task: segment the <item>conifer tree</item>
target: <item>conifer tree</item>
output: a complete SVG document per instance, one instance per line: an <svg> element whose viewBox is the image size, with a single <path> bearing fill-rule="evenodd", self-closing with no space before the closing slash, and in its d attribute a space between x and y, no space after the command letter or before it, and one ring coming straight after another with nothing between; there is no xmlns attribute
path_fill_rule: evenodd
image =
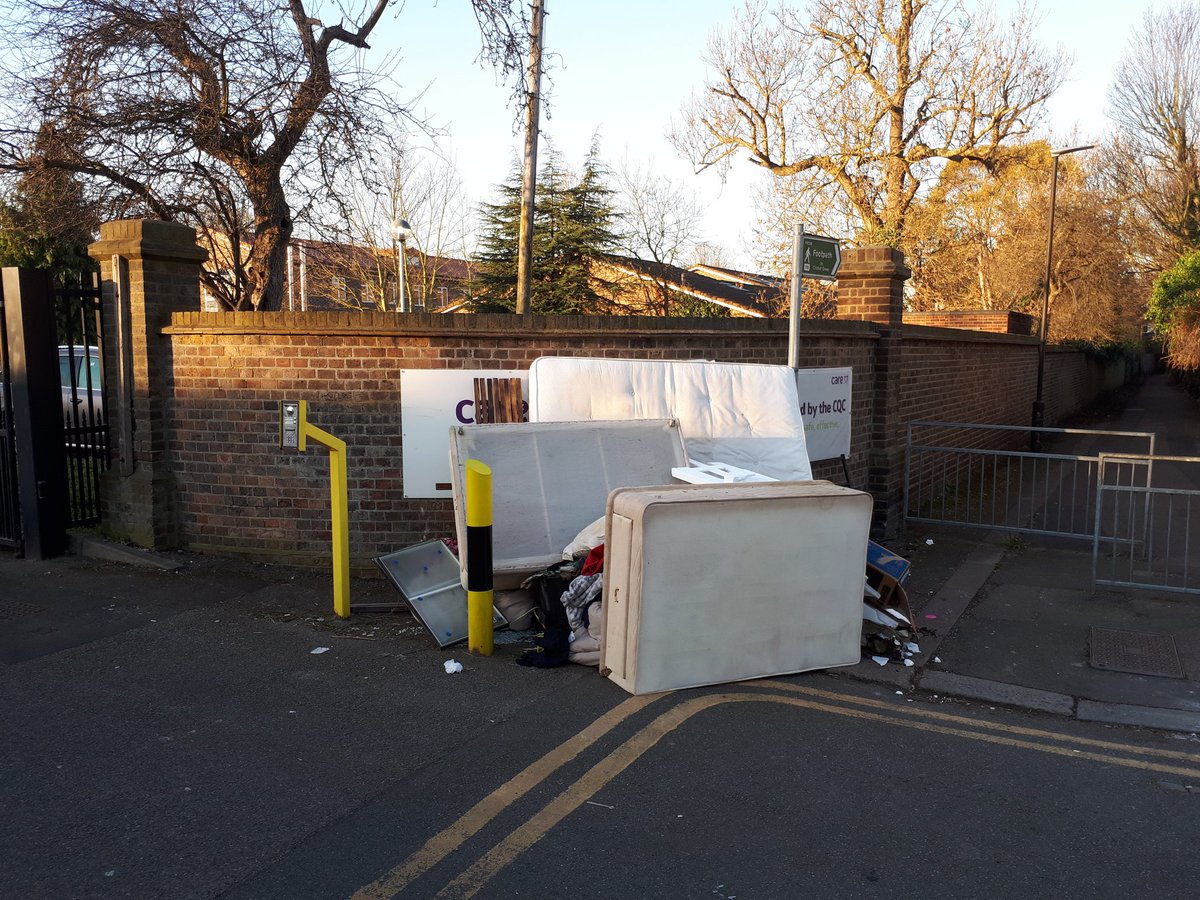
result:
<svg viewBox="0 0 1200 900"><path fill-rule="evenodd" d="M593 314L606 310L606 302L597 290L605 286L595 273L595 261L615 247L613 195L605 182L605 173L594 145L586 160L580 178L574 184L556 152L547 153L538 178L530 310L539 314ZM475 281L473 308L480 312L512 312L515 308L520 198L520 170L515 165L508 179L498 187L499 202L483 205L478 274Z"/></svg>

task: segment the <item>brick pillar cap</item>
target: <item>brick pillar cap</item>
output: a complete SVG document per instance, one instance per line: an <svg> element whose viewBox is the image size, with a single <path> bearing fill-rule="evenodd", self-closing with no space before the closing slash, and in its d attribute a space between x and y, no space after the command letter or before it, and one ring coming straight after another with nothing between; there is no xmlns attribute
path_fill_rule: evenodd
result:
<svg viewBox="0 0 1200 900"><path fill-rule="evenodd" d="M131 258L148 258L202 263L208 259L208 252L196 245L196 230L183 224L149 219L128 219L101 223L100 240L89 245L88 252L91 257L99 261L115 255Z"/></svg>
<svg viewBox="0 0 1200 900"><path fill-rule="evenodd" d="M905 279L911 278L911 269L905 264L903 252L897 248L885 246L867 246L844 250L838 278L844 278L849 275L856 277L899 277Z"/></svg>

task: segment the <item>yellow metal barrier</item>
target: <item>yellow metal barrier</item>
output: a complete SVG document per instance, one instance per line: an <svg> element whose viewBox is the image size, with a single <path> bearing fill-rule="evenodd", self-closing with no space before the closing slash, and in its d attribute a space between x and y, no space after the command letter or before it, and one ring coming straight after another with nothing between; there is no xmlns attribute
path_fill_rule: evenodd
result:
<svg viewBox="0 0 1200 900"><path fill-rule="evenodd" d="M329 449L331 488L331 530L333 569L333 611L339 618L348 618L350 614L348 527L348 481L345 442L308 422L307 417L307 401L281 401L280 445L285 449L292 448L305 453L308 438Z"/></svg>
<svg viewBox="0 0 1200 900"><path fill-rule="evenodd" d="M490 656L494 650L493 615L494 593L493 589L492 504L492 473L490 467L477 460L468 460L465 465L466 537L468 616L468 649L471 654Z"/></svg>

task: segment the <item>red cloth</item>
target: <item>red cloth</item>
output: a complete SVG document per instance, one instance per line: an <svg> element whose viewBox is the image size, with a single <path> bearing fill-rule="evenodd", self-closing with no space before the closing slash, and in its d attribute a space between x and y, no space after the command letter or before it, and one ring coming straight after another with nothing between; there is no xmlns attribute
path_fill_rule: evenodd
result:
<svg viewBox="0 0 1200 900"><path fill-rule="evenodd" d="M591 550L586 558L580 574L586 576L596 574L602 572L604 559L604 545L600 544Z"/></svg>

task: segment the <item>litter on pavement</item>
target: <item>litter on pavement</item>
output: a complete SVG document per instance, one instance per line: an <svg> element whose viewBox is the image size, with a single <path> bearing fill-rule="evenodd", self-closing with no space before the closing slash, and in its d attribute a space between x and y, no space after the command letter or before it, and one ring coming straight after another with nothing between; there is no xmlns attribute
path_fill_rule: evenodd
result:
<svg viewBox="0 0 1200 900"><path fill-rule="evenodd" d="M541 358L530 368L529 422L454 426L448 433L457 540L426 541L377 558L376 562L441 648L467 639L466 552L484 552L467 538L464 470L469 459L482 461L492 472L490 546L495 628L508 627L514 636L498 643L528 642L516 662L534 668L586 664L635 694L851 665L866 655L882 666L895 662L910 668L920 651L915 620L904 589L910 562L867 538L873 502L869 494L812 478L795 371L787 367L683 361ZM461 671L461 664L448 659L446 673Z"/></svg>

